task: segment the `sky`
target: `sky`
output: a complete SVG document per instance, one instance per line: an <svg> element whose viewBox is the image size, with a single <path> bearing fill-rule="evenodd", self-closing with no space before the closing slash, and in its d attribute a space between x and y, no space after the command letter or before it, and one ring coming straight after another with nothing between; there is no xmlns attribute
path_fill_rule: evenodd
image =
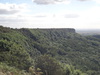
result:
<svg viewBox="0 0 100 75"><path fill-rule="evenodd" d="M100 29L100 0L0 0L0 25L13 28L67 28L84 29Z"/></svg>

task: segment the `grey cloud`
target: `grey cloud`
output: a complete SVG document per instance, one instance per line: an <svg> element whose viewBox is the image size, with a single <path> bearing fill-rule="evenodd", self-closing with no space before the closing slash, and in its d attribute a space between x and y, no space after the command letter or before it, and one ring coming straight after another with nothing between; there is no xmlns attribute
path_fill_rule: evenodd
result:
<svg viewBox="0 0 100 75"><path fill-rule="evenodd" d="M4 9L0 9L0 14L14 14L18 12L20 11L18 10L10 10Z"/></svg>
<svg viewBox="0 0 100 75"><path fill-rule="evenodd" d="M77 0L80 1L91 1L89 0Z"/></svg>
<svg viewBox="0 0 100 75"><path fill-rule="evenodd" d="M38 4L53 4L55 2L52 0L36 0L32 1Z"/></svg>
<svg viewBox="0 0 100 75"><path fill-rule="evenodd" d="M39 4L47 5L50 4L56 4L59 3L57 4L62 3L66 3L64 4L72 2L72 0L32 0L34 3ZM87 1L93 1L91 0L76 0L78 1L82 1L80 2Z"/></svg>
<svg viewBox="0 0 100 75"><path fill-rule="evenodd" d="M6 23L4 22L12 23L25 22L25 20L24 19L20 19L12 18L14 19L6 18L2 18L4 19L0 19L0 22Z"/></svg>
<svg viewBox="0 0 100 75"><path fill-rule="evenodd" d="M65 2L70 1L68 0L32 0L34 3L39 4L46 4L44 5L49 4L53 4Z"/></svg>
<svg viewBox="0 0 100 75"><path fill-rule="evenodd" d="M77 14L69 14L65 15L65 18L78 18L80 16Z"/></svg>
<svg viewBox="0 0 100 75"><path fill-rule="evenodd" d="M0 3L0 14L14 14L20 12L24 10L26 6L25 4L18 4L20 5L14 4L6 4Z"/></svg>
<svg viewBox="0 0 100 75"><path fill-rule="evenodd" d="M40 18L47 17L45 16L36 16L34 17Z"/></svg>
<svg viewBox="0 0 100 75"><path fill-rule="evenodd" d="M35 16L32 17L42 18L47 17L47 15L37 15Z"/></svg>

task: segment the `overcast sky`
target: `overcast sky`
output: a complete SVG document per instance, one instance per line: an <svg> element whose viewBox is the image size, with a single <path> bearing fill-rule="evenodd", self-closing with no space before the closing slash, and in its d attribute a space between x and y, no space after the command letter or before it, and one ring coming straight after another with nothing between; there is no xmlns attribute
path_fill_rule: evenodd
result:
<svg viewBox="0 0 100 75"><path fill-rule="evenodd" d="M0 0L0 25L1 25L14 28L23 28L21 27L28 28L67 28L84 29L100 29L100 0Z"/></svg>

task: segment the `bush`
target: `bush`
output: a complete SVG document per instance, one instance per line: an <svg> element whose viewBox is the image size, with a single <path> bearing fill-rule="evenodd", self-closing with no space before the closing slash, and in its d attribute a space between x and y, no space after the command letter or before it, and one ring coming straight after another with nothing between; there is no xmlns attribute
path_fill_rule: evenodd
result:
<svg viewBox="0 0 100 75"><path fill-rule="evenodd" d="M74 68L74 66L70 65L64 65L64 68L63 66L65 73L64 71L65 75L87 75L87 74L82 72L82 71L79 70Z"/></svg>

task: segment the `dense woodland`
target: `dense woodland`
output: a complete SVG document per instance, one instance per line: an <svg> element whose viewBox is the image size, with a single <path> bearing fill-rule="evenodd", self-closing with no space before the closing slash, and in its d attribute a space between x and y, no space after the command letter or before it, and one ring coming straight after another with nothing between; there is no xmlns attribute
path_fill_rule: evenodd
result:
<svg viewBox="0 0 100 75"><path fill-rule="evenodd" d="M66 28L58 29L30 29L24 28L18 29L14 29L6 27L0 26L0 75L100 75L100 35L91 35L83 36L75 32L75 29Z"/></svg>

